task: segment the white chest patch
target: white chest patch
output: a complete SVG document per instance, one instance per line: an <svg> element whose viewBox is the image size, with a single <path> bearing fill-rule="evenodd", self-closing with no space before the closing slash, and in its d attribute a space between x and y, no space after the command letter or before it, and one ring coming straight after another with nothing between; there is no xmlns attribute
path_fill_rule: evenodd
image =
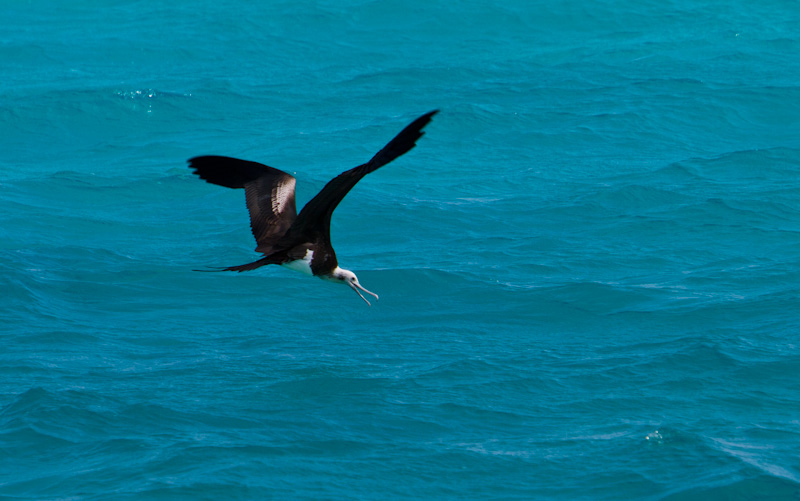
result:
<svg viewBox="0 0 800 501"><path fill-rule="evenodd" d="M285 263L282 266L305 274L312 275L311 266L311 261L312 261L314 252L311 250L307 250L305 256L301 259Z"/></svg>

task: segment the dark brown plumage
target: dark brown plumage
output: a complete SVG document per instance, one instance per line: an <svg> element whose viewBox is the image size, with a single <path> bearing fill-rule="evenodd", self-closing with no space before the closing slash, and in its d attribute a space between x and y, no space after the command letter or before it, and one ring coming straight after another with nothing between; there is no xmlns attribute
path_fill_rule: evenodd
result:
<svg viewBox="0 0 800 501"><path fill-rule="evenodd" d="M247 271L269 264L280 264L297 268L305 259L312 275L330 280L347 283L357 291L363 290L352 272L340 268L330 241L330 222L334 210L350 190L367 174L376 170L411 150L423 134L422 130L439 110L435 110L418 117L366 163L344 172L333 179L297 214L295 203L295 178L287 173L259 163L222 156L202 156L189 159L189 165L199 177L211 183L231 188L244 188L250 217L251 228L257 243L256 250L266 256L249 264L223 268L228 271Z"/></svg>

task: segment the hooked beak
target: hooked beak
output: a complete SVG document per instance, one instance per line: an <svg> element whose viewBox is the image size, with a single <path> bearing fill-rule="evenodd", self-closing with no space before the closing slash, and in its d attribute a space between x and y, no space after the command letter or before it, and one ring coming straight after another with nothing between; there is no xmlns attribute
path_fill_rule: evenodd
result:
<svg viewBox="0 0 800 501"><path fill-rule="evenodd" d="M346 283L371 307L371 303L359 292L359 289L375 297L376 301L380 297L374 293L369 291L359 284L351 282Z"/></svg>

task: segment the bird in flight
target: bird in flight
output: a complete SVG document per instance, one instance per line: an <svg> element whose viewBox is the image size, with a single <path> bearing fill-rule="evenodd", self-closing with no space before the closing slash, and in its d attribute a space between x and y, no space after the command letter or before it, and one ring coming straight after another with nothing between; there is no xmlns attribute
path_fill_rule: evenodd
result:
<svg viewBox="0 0 800 501"><path fill-rule="evenodd" d="M201 178L210 183L230 188L243 188L250 217L251 229L257 243L256 251L265 256L251 263L223 268L219 271L249 271L270 264L276 264L333 282L348 285L370 306L362 291L378 299L378 295L365 289L352 271L340 268L330 238L330 225L332 213L344 197L365 175L378 169L411 150L425 133L421 131L439 110L435 110L418 117L367 162L342 173L327 183L324 188L297 213L295 201L295 178L283 171L255 162L222 156L200 156L189 159L189 167Z"/></svg>

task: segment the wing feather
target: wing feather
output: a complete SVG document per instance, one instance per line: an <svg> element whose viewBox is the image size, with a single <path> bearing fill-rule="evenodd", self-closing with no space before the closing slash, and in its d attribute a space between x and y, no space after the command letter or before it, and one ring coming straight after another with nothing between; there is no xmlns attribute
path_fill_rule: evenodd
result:
<svg viewBox="0 0 800 501"><path fill-rule="evenodd" d="M302 209L295 222L293 232L297 229L302 231L312 229L328 237L331 216L334 210L345 196L365 175L378 169L411 150L416 145L416 141L424 135L423 129L431 120L438 110L434 110L419 117L406 127L368 162L344 172L333 179Z"/></svg>
<svg viewBox="0 0 800 501"><path fill-rule="evenodd" d="M189 159L190 168L194 169L196 174L208 182L231 188L244 188L250 217L251 229L258 244L256 250L265 254L271 254L274 245L286 232L290 228L297 216L295 198L296 181L294 177L280 170L259 163L222 156L202 156Z"/></svg>

